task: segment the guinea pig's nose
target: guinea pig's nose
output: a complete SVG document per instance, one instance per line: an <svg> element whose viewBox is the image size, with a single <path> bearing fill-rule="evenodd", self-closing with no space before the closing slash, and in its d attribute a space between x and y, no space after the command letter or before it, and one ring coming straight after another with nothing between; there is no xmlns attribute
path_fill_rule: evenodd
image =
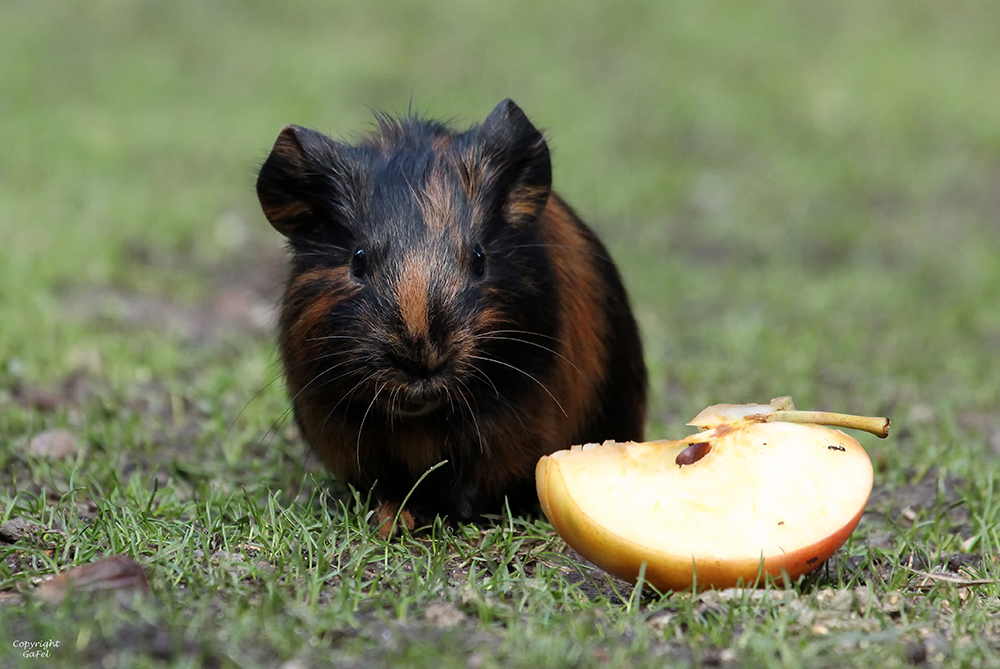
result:
<svg viewBox="0 0 1000 669"><path fill-rule="evenodd" d="M447 361L445 357L432 350L427 346L418 346L408 347L407 351L397 351L391 356L393 364L400 370L413 377L420 379L429 378L437 375L443 370Z"/></svg>

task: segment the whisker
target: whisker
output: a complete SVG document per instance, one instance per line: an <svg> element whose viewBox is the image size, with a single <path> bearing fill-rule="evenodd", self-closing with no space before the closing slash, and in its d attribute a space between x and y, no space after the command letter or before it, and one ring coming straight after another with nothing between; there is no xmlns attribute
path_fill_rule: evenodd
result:
<svg viewBox="0 0 1000 669"><path fill-rule="evenodd" d="M552 348L529 340L513 337L508 337L498 336L491 333L485 333L477 335L477 339L487 339L507 341L512 341L537 347L558 357L574 368L577 372L582 374L581 370L568 358Z"/></svg>
<svg viewBox="0 0 1000 669"><path fill-rule="evenodd" d="M474 365L469 365L469 369L471 370L470 376L474 378L480 378L490 385L492 387L497 399L502 399L499 390L490 378L485 372Z"/></svg>
<svg viewBox="0 0 1000 669"><path fill-rule="evenodd" d="M470 355L470 358L501 365L507 367L524 375L540 386L556 404L564 416L568 417L568 414L556 398L547 387L536 378L519 367L498 359L489 357Z"/></svg>
<svg viewBox="0 0 1000 669"><path fill-rule="evenodd" d="M299 361L294 364L286 364L286 376L288 371L296 370L323 360L340 356L347 356L352 353L351 349L345 347L332 350L327 350L316 356ZM369 354L368 358L372 358Z"/></svg>
<svg viewBox="0 0 1000 669"><path fill-rule="evenodd" d="M241 417L253 402L257 399L272 385L280 379L284 378L284 374L279 374L257 391L244 405L230 423L223 437L223 441L227 440L232 430Z"/></svg>
<svg viewBox="0 0 1000 669"><path fill-rule="evenodd" d="M352 388L343 394L336 404L329 411L320 428L320 435L324 432L329 420L333 415L342 402L350 397L363 385L378 375L378 372L371 372L366 376L358 380ZM346 425L346 414L344 418Z"/></svg>
<svg viewBox="0 0 1000 669"><path fill-rule="evenodd" d="M319 430L319 437L325 433L330 420L333 416L341 402L353 395L359 387L375 376L376 374L372 373L358 381L349 391L345 392L331 410L327 413ZM337 434L340 434L346 427L347 416L345 413L342 417L341 425ZM358 465L360 469L360 452L358 449ZM360 441L360 429L359 427L358 438Z"/></svg>
<svg viewBox="0 0 1000 669"><path fill-rule="evenodd" d="M574 353L578 354L581 352L579 348L569 346L566 342L555 336L538 333L525 330L509 329L497 329L475 335L477 336L494 334L523 334L547 339L566 347Z"/></svg>
<svg viewBox="0 0 1000 669"><path fill-rule="evenodd" d="M361 420L361 422L358 428L358 434L356 442L356 461L359 469L361 468L360 451L360 445L363 428L369 414L379 395L385 387L386 383L384 383L377 388Z"/></svg>
<svg viewBox="0 0 1000 669"><path fill-rule="evenodd" d="M559 338L555 336L534 332L528 330L512 329L497 329L482 333L483 334L524 334L551 340L555 342L562 342Z"/></svg>
<svg viewBox="0 0 1000 669"><path fill-rule="evenodd" d="M481 454L485 453L485 443L483 439L478 420L477 413L472 407L465 393L462 392L461 389L456 388L456 391L460 399L465 403L467 408L468 408L470 417L473 422L476 432ZM465 383L459 378L458 383L471 393L471 391Z"/></svg>
<svg viewBox="0 0 1000 669"><path fill-rule="evenodd" d="M293 405L289 404L288 408L283 411L272 423L259 442L255 450L258 455L264 451L271 444L270 440L276 438L279 427L293 410Z"/></svg>
<svg viewBox="0 0 1000 669"><path fill-rule="evenodd" d="M445 389L445 393L448 399L448 405L450 413L456 413L456 408L452 394L452 391L450 387L446 386Z"/></svg>
<svg viewBox="0 0 1000 669"><path fill-rule="evenodd" d="M399 409L399 398L402 391L402 387L397 385L392 390L389 401L389 407L390 429L394 429L396 416Z"/></svg>
<svg viewBox="0 0 1000 669"><path fill-rule="evenodd" d="M335 340L339 339L340 340L359 341L358 337L353 336L349 335L324 335L326 336L314 337L308 338L304 340L305 343L321 341Z"/></svg>
<svg viewBox="0 0 1000 669"><path fill-rule="evenodd" d="M504 397L497 392L496 397L502 403L509 409L511 414L517 419L526 435L529 434L526 426L520 416L520 409ZM473 376L483 378L496 389L486 372L475 366L472 366Z"/></svg>
<svg viewBox="0 0 1000 669"><path fill-rule="evenodd" d="M290 400L293 404L310 386L322 377L337 369L337 368L348 364L353 361L345 360L326 368L321 372L317 374L296 393ZM328 379L318 386L319 389L352 373L355 370L349 369L348 371L331 379Z"/></svg>

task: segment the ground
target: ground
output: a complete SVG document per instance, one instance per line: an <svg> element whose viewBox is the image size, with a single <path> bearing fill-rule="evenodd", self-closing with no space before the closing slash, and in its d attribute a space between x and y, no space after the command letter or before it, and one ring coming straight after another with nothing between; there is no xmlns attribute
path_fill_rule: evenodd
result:
<svg viewBox="0 0 1000 669"><path fill-rule="evenodd" d="M992 4L765 3L406 3L371 2L359 8L324 3L104 2L82 8L15 1L0 10L0 502L0 666L901 666L999 666L1000 636L995 478L1000 456L1000 92L989 84L1000 69L1000 12ZM273 343L274 305L284 279L284 244L256 208L253 174L283 125L297 122L349 140L373 125L371 110L416 111L464 125L480 119L502 98L512 97L549 136L556 188L604 238L619 264L640 322L651 382L649 437L684 437L686 421L712 402L760 402L791 394L799 407L890 416L894 429L887 441L859 435L875 466L875 489L857 532L816 574L791 588L662 594L609 577L571 551L543 518L498 516L493 523L440 527L386 543L370 531L366 491L346 491L318 466L291 424ZM55 574L87 565L91 587L68 588Z"/></svg>

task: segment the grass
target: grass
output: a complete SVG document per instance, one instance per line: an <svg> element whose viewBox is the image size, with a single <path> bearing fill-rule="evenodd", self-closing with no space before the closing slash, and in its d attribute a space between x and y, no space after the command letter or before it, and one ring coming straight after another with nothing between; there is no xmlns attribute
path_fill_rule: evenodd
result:
<svg viewBox="0 0 1000 669"><path fill-rule="evenodd" d="M0 666L33 666L12 644L57 639L50 661L65 666L788 666L997 666L1000 647L998 453L1000 449L1000 199L1000 91L990 84L1000 67L1000 12L990 3L695 3L431 3L213 2L57 4L13 0L0 7L0 520L23 518L46 530L0 546ZM312 461L288 421L267 315L282 279L281 241L258 212L253 173L283 124L298 122L348 139L372 124L372 107L473 122L510 96L550 135L557 189L602 233L619 262L641 323L651 379L649 436L685 435L684 422L709 403L765 401L789 393L799 406L892 416L895 430L887 442L861 438L876 464L876 489L858 532L814 578L786 591L657 594L609 578L572 553L543 520L516 518L383 542L368 531L365 495L345 496ZM146 596L74 594L55 605L33 595L40 578L111 555L129 555L144 565L150 588ZM63 459L29 449L32 437L52 428L68 430L77 448Z"/></svg>

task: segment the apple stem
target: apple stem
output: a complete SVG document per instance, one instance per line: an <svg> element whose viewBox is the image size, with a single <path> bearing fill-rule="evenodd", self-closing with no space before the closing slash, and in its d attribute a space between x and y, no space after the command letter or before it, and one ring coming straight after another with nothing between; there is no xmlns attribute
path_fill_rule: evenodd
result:
<svg viewBox="0 0 1000 669"><path fill-rule="evenodd" d="M819 411L791 410L779 410L766 415L765 422L782 422L815 424L861 430L869 432L880 438L886 438L889 433L890 420L885 417L871 417Z"/></svg>

